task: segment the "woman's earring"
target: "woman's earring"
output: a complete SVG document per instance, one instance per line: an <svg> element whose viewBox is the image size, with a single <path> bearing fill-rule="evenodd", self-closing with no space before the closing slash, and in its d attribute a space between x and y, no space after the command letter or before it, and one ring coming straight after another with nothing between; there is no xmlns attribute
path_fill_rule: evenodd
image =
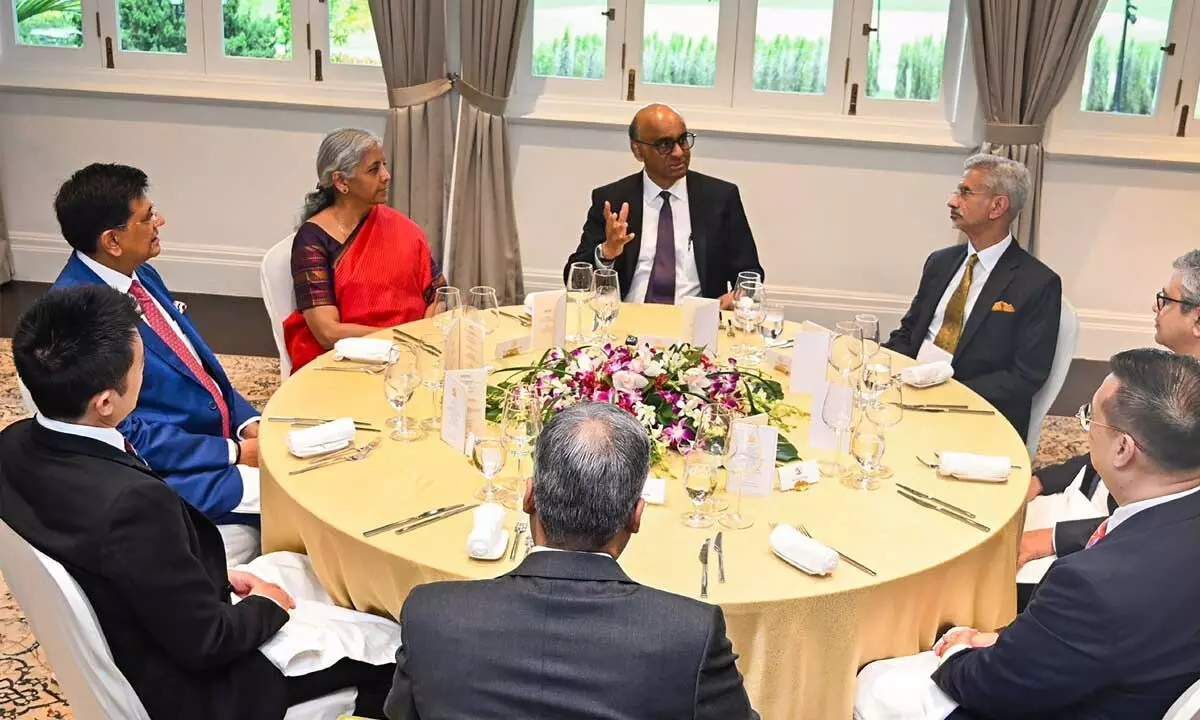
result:
<svg viewBox="0 0 1200 720"><path fill-rule="evenodd" d="M348 192L348 188L346 187L344 187L339 189L342 194L347 194Z"/></svg>

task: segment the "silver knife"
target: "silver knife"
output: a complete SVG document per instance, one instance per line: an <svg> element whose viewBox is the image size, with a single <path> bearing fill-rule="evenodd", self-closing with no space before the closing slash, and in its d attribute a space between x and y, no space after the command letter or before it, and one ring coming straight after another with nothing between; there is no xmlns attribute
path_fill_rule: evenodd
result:
<svg viewBox="0 0 1200 720"><path fill-rule="evenodd" d="M929 495L910 487L897 482L896 486L911 494L934 503L942 505L966 517L974 519L976 515L964 509L940 499L935 496Z"/></svg>
<svg viewBox="0 0 1200 720"><path fill-rule="evenodd" d="M379 445L380 440L376 439L367 444L351 455L335 457L319 463L312 464L289 472L289 475L296 475L345 462L352 462L360 460L364 458Z"/></svg>
<svg viewBox="0 0 1200 720"><path fill-rule="evenodd" d="M364 537L370 537L407 524L440 514L440 513L462 507L462 503L429 510L413 516L362 532Z"/></svg>
<svg viewBox="0 0 1200 720"><path fill-rule="evenodd" d="M958 408L942 407L902 404L901 406L904 410L937 413L952 413L982 415L990 415L994 414L994 410Z"/></svg>
<svg viewBox="0 0 1200 720"><path fill-rule="evenodd" d="M701 598L708 598L708 569L709 547L710 541L706 539L700 551L699 560L702 565L702 573Z"/></svg>
<svg viewBox="0 0 1200 720"><path fill-rule="evenodd" d="M715 538L713 546L716 552L718 562L719 578L719 583L725 583L725 574L723 554L723 531L719 531Z"/></svg>
<svg viewBox="0 0 1200 720"><path fill-rule="evenodd" d="M989 527L972 519L959 514L952 511L947 508L930 503L915 496L898 489L897 491L901 496L927 508L938 511L946 515L962 522L982 531L987 532L992 531Z"/></svg>
<svg viewBox="0 0 1200 720"><path fill-rule="evenodd" d="M402 527L394 532L398 535L407 532L458 514L476 508L482 503L476 503L464 506L453 509L421 521Z"/></svg>

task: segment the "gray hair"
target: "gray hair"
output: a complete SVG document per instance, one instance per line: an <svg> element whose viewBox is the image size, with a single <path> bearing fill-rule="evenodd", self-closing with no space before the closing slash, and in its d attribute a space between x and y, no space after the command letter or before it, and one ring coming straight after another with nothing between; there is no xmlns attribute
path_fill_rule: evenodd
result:
<svg viewBox="0 0 1200 720"><path fill-rule="evenodd" d="M650 444L647 432L633 416L615 405L595 402L575 404L559 412L547 422L540 434L535 448L533 492L536 508L550 546L566 550L599 551L627 524L641 495L649 470Z"/></svg>
<svg viewBox="0 0 1200 720"><path fill-rule="evenodd" d="M334 204L337 193L333 183L333 174L338 171L347 177L353 177L354 171L371 149L382 144L379 137L367 130L348 128L342 128L329 133L323 140L319 148L316 161L316 167L318 179L316 189L306 195L302 217L302 222Z"/></svg>
<svg viewBox="0 0 1200 720"><path fill-rule="evenodd" d="M1173 473L1200 471L1200 359L1159 349L1143 348L1117 353L1110 360L1112 374L1119 382L1117 389L1106 405L1105 410L1111 424L1135 438L1149 460L1163 470Z"/></svg>
<svg viewBox="0 0 1200 720"><path fill-rule="evenodd" d="M1173 262L1173 269L1181 275L1182 300L1194 307L1200 307L1200 249L1190 251L1177 259Z"/></svg>
<svg viewBox="0 0 1200 720"><path fill-rule="evenodd" d="M985 183L992 194L1006 196L1009 201L1009 209L1010 219L1015 219L1023 208L1032 191L1032 181L1028 169L1022 164L1014 160L1000 156L985 153L971 156L964 163L964 171L975 169L983 170L985 177Z"/></svg>

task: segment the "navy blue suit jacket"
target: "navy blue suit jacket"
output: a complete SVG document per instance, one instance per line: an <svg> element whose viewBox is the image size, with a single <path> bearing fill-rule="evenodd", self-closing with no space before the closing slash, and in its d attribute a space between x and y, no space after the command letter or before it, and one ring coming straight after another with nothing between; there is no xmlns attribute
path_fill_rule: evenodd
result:
<svg viewBox="0 0 1200 720"><path fill-rule="evenodd" d="M1200 492L1144 510L1123 522L1090 549L1058 558L1034 593L1028 608L1001 632L994 647L964 651L952 656L933 675L934 682L961 706L953 718L1053 718L1057 720L1120 720L1161 718L1170 706L1200 675L1200 573L1193 572L1195 548L1200 547Z"/></svg>
<svg viewBox="0 0 1200 720"><path fill-rule="evenodd" d="M209 392L164 341L143 321L138 327L145 347L145 363L142 388L136 409L118 428L142 458L188 502L216 522L247 522L247 516L231 514L243 497L242 479L236 467L230 464L229 438L223 436L220 414ZM259 414L233 387L217 359L186 315L178 311L160 275L147 263L136 270L139 281L183 331L221 392L230 411L231 431ZM88 284L103 284L102 280L73 253L53 287L62 288Z"/></svg>

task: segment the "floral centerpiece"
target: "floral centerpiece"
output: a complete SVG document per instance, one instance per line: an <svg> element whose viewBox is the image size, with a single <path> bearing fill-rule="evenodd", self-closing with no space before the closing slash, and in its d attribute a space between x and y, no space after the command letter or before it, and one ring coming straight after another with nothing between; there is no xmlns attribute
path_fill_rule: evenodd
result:
<svg viewBox="0 0 1200 720"><path fill-rule="evenodd" d="M701 407L714 402L746 415L766 413L771 423L787 429L789 419L804 413L782 402L784 394L780 383L756 371L737 367L732 359L722 365L702 348L683 343L662 349L643 343L635 345L584 346L570 351L552 347L533 365L497 370L498 375L508 373L506 380L487 389L487 419L498 422L508 390L515 385L530 385L542 399L548 416L574 403L584 401L613 402L636 417L646 429L652 444L652 465L664 466L667 453L695 440ZM797 459L796 448L781 435L776 459L782 463Z"/></svg>

